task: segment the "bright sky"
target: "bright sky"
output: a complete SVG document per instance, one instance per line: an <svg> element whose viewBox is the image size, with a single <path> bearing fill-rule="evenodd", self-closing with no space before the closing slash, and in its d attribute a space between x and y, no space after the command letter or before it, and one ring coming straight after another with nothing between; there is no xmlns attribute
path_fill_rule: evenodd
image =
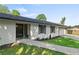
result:
<svg viewBox="0 0 79 59"><path fill-rule="evenodd" d="M65 24L68 25L79 25L79 5L77 4L71 4L73 5L69 4L46 4L48 5L44 4L24 4L26 5L22 4L8 4L10 5L6 5L10 10L15 9L16 9L20 12L22 16L33 18L35 18L37 15L42 13L46 15L47 16L47 20L52 22L59 23L62 17L65 16L66 17L66 21Z"/></svg>

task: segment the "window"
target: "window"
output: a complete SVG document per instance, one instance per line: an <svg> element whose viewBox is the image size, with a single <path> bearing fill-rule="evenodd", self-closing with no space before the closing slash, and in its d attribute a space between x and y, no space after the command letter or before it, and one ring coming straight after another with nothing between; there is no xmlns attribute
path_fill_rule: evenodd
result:
<svg viewBox="0 0 79 59"><path fill-rule="evenodd" d="M42 33L46 33L46 26L44 25L39 25L39 34Z"/></svg>
<svg viewBox="0 0 79 59"><path fill-rule="evenodd" d="M50 28L50 32L53 33L55 33L55 26L51 26Z"/></svg>

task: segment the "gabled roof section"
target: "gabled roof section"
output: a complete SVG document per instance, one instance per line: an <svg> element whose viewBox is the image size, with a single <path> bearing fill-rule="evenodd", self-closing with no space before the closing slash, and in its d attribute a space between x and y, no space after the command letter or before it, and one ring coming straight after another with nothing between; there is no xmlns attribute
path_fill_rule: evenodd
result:
<svg viewBox="0 0 79 59"><path fill-rule="evenodd" d="M47 21L41 21L36 19L25 17L19 16L15 16L13 15L0 13L0 19L5 19L18 21L30 22L35 23L42 24L53 25L62 26L64 26L56 23L55 23Z"/></svg>

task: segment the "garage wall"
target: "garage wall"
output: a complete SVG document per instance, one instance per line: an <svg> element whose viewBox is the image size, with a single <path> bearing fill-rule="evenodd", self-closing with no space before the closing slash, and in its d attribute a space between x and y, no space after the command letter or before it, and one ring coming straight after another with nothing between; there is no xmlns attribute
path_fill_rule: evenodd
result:
<svg viewBox="0 0 79 59"><path fill-rule="evenodd" d="M59 27L58 30L58 35L61 36L59 35L64 35L65 34L64 30L66 29L62 28Z"/></svg>
<svg viewBox="0 0 79 59"><path fill-rule="evenodd" d="M5 20L0 19L0 45L2 45L12 43L16 41L16 25L15 21Z"/></svg>

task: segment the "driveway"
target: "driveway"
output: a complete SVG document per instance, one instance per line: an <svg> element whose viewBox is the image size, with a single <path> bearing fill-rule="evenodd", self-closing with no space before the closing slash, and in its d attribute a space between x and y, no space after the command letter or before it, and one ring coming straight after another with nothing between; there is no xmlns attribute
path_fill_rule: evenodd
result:
<svg viewBox="0 0 79 59"><path fill-rule="evenodd" d="M79 55L79 49L75 48L73 48L62 46L53 44L49 44L41 41L37 41L24 39L22 40L20 40L20 42L25 44L32 45L39 47L45 48L56 51L62 52L69 55Z"/></svg>
<svg viewBox="0 0 79 59"><path fill-rule="evenodd" d="M62 36L67 37L74 39L75 40L79 40L79 36L75 35L66 34Z"/></svg>

